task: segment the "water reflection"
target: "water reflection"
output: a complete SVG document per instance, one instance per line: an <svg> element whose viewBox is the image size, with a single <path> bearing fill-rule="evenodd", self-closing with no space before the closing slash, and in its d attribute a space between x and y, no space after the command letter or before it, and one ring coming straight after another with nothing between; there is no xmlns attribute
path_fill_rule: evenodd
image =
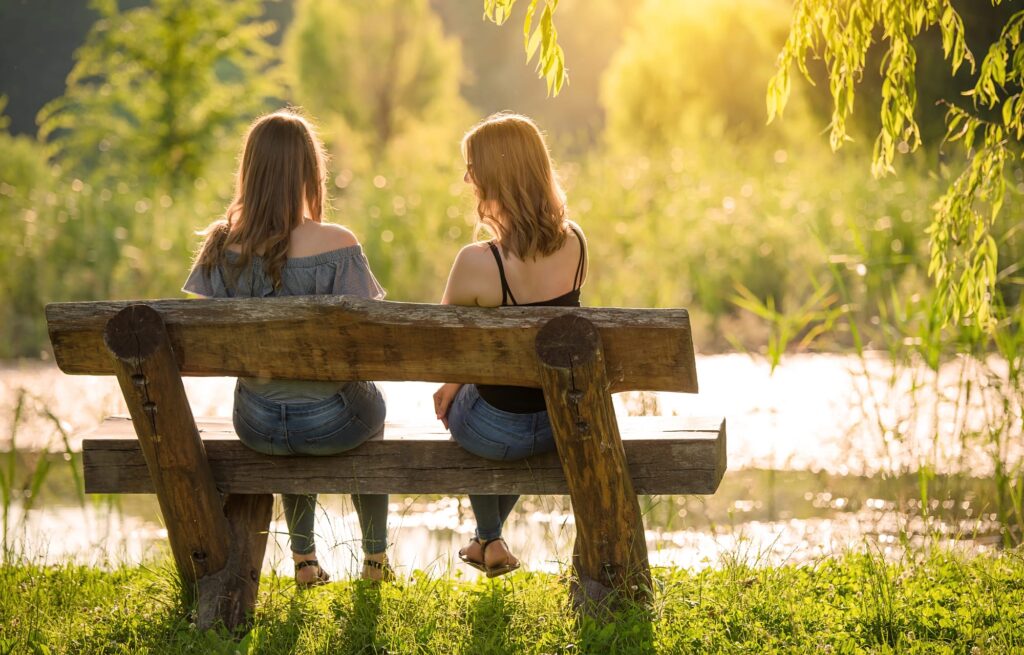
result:
<svg viewBox="0 0 1024 655"><path fill-rule="evenodd" d="M966 448L949 434L984 417L964 410L953 419L945 415L941 396L955 371L941 370L929 386L920 384L920 372L910 370L894 375L883 360L866 362L843 356L820 355L791 357L770 377L767 365L739 355L698 357L702 394L619 395L614 398L618 414L725 415L729 422L729 471L715 497L669 496L641 498L652 564L701 568L738 555L764 563L805 562L867 544L897 558L904 548L953 541L973 549L991 548L999 539L990 481L991 464L981 449ZM0 370L0 417L11 418L20 388L28 390L22 420L14 434L0 434L0 450L18 447L18 470L32 470L42 456L51 461L38 498L16 497L6 535L25 554L49 562L70 561L109 565L146 560L167 547L154 497L144 496L92 496L79 503L61 432L76 436L70 448L80 449L80 435L108 415L127 413L114 378L65 375L51 365L33 363ZM457 562L455 554L472 534L472 517L465 497L393 497L389 521L394 559L400 572L415 569L471 577L478 574ZM573 518L566 498L527 496L510 519L505 537L531 570L557 571L569 560L574 536ZM360 564L357 521L347 496L322 496L317 526L322 561L334 572L356 572ZM384 383L391 418L406 421L431 421L433 383ZM188 378L185 385L196 415L229 416L233 381L221 378ZM265 565L290 576L285 528L278 509ZM878 439L876 426L864 426L865 404L904 431L898 439ZM958 474L931 478L924 501L914 471L922 460ZM905 385L915 385L917 406L904 407ZM947 432L934 439L933 425Z"/></svg>
<svg viewBox="0 0 1024 655"><path fill-rule="evenodd" d="M703 568L740 555L760 564L807 563L835 553L872 547L895 558L909 548L953 544L980 551L998 545L999 526L985 480L972 478L937 478L933 490L947 500L922 503L914 476L866 478L815 473L750 469L727 474L716 496L645 496L640 498L652 565ZM49 563L68 561L107 566L148 560L166 550L166 532L161 528L156 498L148 495L93 496L81 505L67 503L67 492L72 486L68 469L54 469L58 473L46 481L34 509L25 517L16 510L9 523L22 552ZM457 563L455 553L472 536L473 519L467 498L440 496L393 496L388 519L392 558L400 572L421 569L441 575L476 577L476 572ZM567 496L524 496L507 524L506 539L530 570L559 572L571 556L575 527ZM357 517L347 496L321 495L316 525L320 559L333 571L357 573L361 562ZM291 576L286 529L278 502L265 567Z"/></svg>

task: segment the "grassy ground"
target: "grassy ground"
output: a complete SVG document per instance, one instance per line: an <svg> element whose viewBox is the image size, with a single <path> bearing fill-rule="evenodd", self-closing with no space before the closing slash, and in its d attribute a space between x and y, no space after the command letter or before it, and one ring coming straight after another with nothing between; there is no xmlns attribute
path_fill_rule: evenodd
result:
<svg viewBox="0 0 1024 655"><path fill-rule="evenodd" d="M420 576L378 589L359 582L341 582L298 594L289 580L267 575L262 582L260 603L253 630L241 640L195 630L179 602L173 579L167 567L122 569L111 572L73 566L43 568L23 563L0 567L0 653L507 653L735 653L760 652L1024 653L1024 552L1018 550L967 559L947 552L887 564L878 556L854 555L824 560L815 567L752 568L736 563L698 573L676 570L656 570L656 598L651 608L625 611L608 624L572 620L565 582L551 575L520 573L498 581L463 582L456 579Z"/></svg>

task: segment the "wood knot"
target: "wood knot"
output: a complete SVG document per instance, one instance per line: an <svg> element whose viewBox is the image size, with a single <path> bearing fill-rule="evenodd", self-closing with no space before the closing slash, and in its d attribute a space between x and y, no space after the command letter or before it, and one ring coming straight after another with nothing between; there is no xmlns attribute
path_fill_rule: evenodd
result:
<svg viewBox="0 0 1024 655"><path fill-rule="evenodd" d="M200 550L191 552L191 558L197 562L204 562L207 556L205 552Z"/></svg>

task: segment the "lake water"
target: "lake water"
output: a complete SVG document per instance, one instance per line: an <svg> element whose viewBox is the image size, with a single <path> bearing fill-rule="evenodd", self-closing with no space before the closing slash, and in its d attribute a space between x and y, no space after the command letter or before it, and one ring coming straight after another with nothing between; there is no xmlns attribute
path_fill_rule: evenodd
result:
<svg viewBox="0 0 1024 655"><path fill-rule="evenodd" d="M831 355L794 355L772 373L765 362L745 355L698 356L701 394L620 394L614 397L619 415L656 412L665 415L727 417L729 470L718 492L712 497L670 496L641 498L652 564L701 568L738 555L759 563L805 562L848 549L874 548L896 556L906 545L953 544L975 550L993 547L998 531L991 497L993 462L987 449L957 436L981 428L990 420L985 392L964 398L956 393L960 377L978 378L975 388L984 390L987 378L1001 374L1000 362L952 362L936 374L921 367L893 368L884 358ZM3 538L22 555L50 562L69 560L106 565L147 560L167 548L154 497L146 496L78 497L68 451L80 450L80 435L109 415L127 413L114 378L64 375L51 364L32 362L0 367L0 449L15 466L14 495ZM453 559L473 531L472 515L465 497L394 497L389 519L392 558L401 572L414 568L470 577L476 574ZM530 570L556 571L569 559L575 533L567 497L524 497L507 525L505 537ZM323 496L317 525L320 559L334 572L356 571L359 550L354 512L346 496ZM391 419L413 422L433 420L430 383L383 383ZM230 416L233 379L187 378L185 387L197 416ZM284 524L278 509L265 566L290 575ZM923 500L914 473L923 463L940 472ZM24 495L39 464L47 468L37 494ZM1007 446L1006 458L1020 458L1020 439Z"/></svg>

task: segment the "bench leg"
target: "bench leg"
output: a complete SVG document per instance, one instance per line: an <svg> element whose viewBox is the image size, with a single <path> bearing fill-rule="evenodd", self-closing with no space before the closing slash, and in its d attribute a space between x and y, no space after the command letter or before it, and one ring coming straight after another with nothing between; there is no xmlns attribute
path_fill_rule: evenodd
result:
<svg viewBox="0 0 1024 655"><path fill-rule="evenodd" d="M273 496L269 494L233 494L227 496L224 505L224 512L231 528L232 540L226 565L218 572L199 581L199 588L197 625L214 625L219 621L234 631L243 631L248 628L257 600L261 568L266 549L273 505Z"/></svg>
<svg viewBox="0 0 1024 655"><path fill-rule="evenodd" d="M600 603L613 591L619 596L638 601L649 599L651 582L647 550L639 504L630 475L612 404L600 336L593 324L585 319L571 315L563 315L548 322L538 333L536 345L546 403L571 498L577 531L573 560L576 578L573 590L575 604L579 607L593 601Z"/></svg>
<svg viewBox="0 0 1024 655"><path fill-rule="evenodd" d="M264 501L230 501L227 515L194 420L167 330L158 312L145 304L127 306L108 321L104 334L104 341L112 357L114 369L132 419L160 507L179 574L188 593L197 595L200 605L197 626L206 630L221 621L228 629L238 628L242 619L235 611L226 612L233 603L211 603L210 598L220 598L231 585L225 580L251 568L247 562L241 567L237 561L239 554L232 543L250 543L248 537L236 540L232 533L238 528L233 523L256 524L255 517L269 511L262 509Z"/></svg>

